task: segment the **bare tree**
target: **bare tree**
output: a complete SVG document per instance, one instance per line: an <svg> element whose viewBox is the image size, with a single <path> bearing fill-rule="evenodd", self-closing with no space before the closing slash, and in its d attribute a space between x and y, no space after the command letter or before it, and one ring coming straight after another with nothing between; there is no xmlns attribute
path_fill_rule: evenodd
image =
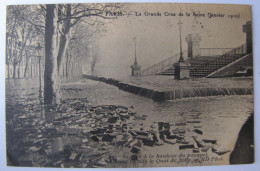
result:
<svg viewBox="0 0 260 171"><path fill-rule="evenodd" d="M8 66L8 78L10 78L10 64L14 65L13 66L13 78L16 78L16 73L17 73L19 79L20 77L20 70L21 62L25 61L26 65L26 71L28 66L27 64L29 59L28 52L28 50L32 49L31 44L38 39L42 38L42 30L38 28L36 22L39 22L39 15L36 6L25 6L21 5L23 6L8 6L7 11L7 22L6 45L6 62ZM26 59L23 58L26 57ZM18 65L18 70L17 68Z"/></svg>
<svg viewBox="0 0 260 171"><path fill-rule="evenodd" d="M36 5L31 5L27 6L23 5L12 6L8 6L7 23L7 42L6 62L8 66L8 77L10 77L9 68L10 64L13 65L13 78L16 78L16 71L20 77L20 70L21 62L24 61L24 76L25 78L29 67L31 67L31 78L32 76L34 63L36 57L35 52L35 46L39 41L44 41L44 78L44 101L47 107L59 103L60 99L59 91L60 79L62 72L68 77L71 70L77 66L77 73L80 74L80 59L86 54L87 49L82 47L93 40L93 36L99 32L104 31L104 19L114 19L118 17L110 14L116 11L122 11L125 4L113 3L104 4L100 3L92 4L58 4ZM84 34L84 39L88 39L87 42L81 38L80 34ZM97 60L93 60L92 69L93 71L96 61ZM74 32L78 28L79 32ZM28 64L30 60L31 65Z"/></svg>
<svg viewBox="0 0 260 171"><path fill-rule="evenodd" d="M123 4L112 3L108 4L100 4L61 4L57 5L53 4L46 5L45 33L45 60L44 83L44 99L46 106L50 106L56 103L59 103L60 97L59 93L59 89L60 81L58 76L61 74L61 68L69 43L71 36L71 31L74 26L81 21L84 20L86 21L91 18L96 17L104 19L117 18L113 16L106 16L106 12L109 11L110 12L118 10L122 8Z"/></svg>

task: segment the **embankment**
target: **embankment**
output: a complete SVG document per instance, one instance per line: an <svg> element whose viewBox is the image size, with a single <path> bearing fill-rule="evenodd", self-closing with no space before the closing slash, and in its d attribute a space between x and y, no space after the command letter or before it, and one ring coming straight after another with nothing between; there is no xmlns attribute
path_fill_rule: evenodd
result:
<svg viewBox="0 0 260 171"><path fill-rule="evenodd" d="M155 101L160 101L173 100L185 98L200 97L212 96L227 95L249 95L253 94L253 88L234 88L230 87L226 88L220 87L222 88L210 88L212 87L204 88L206 87L200 88L194 88L184 89L180 87L180 88L175 90L169 91L160 91L150 88L143 87L139 85L135 85L130 83L122 82L118 80L111 78L100 77L83 74L83 78L91 79L92 80L104 82L108 84L113 85L117 87L122 90L135 94L148 98L149 98Z"/></svg>

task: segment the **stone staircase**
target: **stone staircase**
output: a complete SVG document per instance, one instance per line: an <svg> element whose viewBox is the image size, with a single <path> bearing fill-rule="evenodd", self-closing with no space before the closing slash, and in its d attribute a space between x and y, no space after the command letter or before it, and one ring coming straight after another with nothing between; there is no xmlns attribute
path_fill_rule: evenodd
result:
<svg viewBox="0 0 260 171"><path fill-rule="evenodd" d="M216 58L217 57L219 56L201 56L194 58L190 58L186 60L185 61L190 63L192 68L196 68L203 64L204 64ZM160 72L155 75L174 75L174 68L172 64L171 66Z"/></svg>
<svg viewBox="0 0 260 171"><path fill-rule="evenodd" d="M245 56L246 52L246 44L244 44L227 52L222 55L208 56L200 56L193 58L187 59L188 57L187 51L184 51L184 56L186 59L185 61L190 63L191 64L190 71L190 76L196 78L202 77L206 77L231 63L239 59L244 56ZM143 76L150 75L174 75L174 69L173 64L176 63L179 57L179 54L177 54L173 56L160 62L153 65L141 71L141 75Z"/></svg>
<svg viewBox="0 0 260 171"><path fill-rule="evenodd" d="M174 67L170 66L172 67L170 67L156 74L157 75L174 75Z"/></svg>
<svg viewBox="0 0 260 171"><path fill-rule="evenodd" d="M244 44L240 46L236 48L235 48L228 52L222 55L212 58L206 62L202 64L192 65L190 69L190 76L193 77L205 77L227 65L235 61L244 56L245 56L246 52L246 44Z"/></svg>
<svg viewBox="0 0 260 171"><path fill-rule="evenodd" d="M179 53L171 57L157 63L149 67L142 70L141 71L141 76L154 75L160 75L158 74L165 75L172 75L171 72L172 72L172 68L173 64L177 62L180 56L180 54ZM187 58L188 54L187 51L183 51L183 57L187 59L188 57ZM161 74L161 73L165 71L165 74Z"/></svg>

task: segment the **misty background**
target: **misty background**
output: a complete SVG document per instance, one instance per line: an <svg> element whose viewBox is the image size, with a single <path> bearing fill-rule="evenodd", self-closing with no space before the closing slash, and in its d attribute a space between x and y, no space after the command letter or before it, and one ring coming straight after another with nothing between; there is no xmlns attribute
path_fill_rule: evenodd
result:
<svg viewBox="0 0 260 171"><path fill-rule="evenodd" d="M181 17L182 25L182 49L187 51L187 44L185 39L188 34L194 34L198 33L201 37L200 48L234 48L243 44L246 42L246 35L243 31L242 27L247 21L251 20L251 15L248 11L249 6L238 5L234 6L228 5L224 5L178 4L131 4L129 10L131 15L120 16L112 21L106 21L106 32L96 35L93 42L85 46L90 51L83 59L83 72L87 71L91 66L94 53L97 57L94 70L94 74L110 77L118 78L122 78L130 75L130 67L134 62L134 43L133 38L136 37L136 47L138 63L142 66L142 70L162 60L179 53L180 44L179 35L179 27L176 23L180 20L179 13L181 12L185 15ZM153 13L161 12L161 16L144 16L144 12ZM216 14L220 13L226 15L223 17L215 17L209 18L208 13ZM164 16L164 12L175 13L177 16ZM205 14L205 17L193 17L194 11L197 14ZM228 14L235 15L239 15L239 18L229 18ZM136 16L134 12L142 13L142 16ZM192 14L186 17L186 12Z"/></svg>

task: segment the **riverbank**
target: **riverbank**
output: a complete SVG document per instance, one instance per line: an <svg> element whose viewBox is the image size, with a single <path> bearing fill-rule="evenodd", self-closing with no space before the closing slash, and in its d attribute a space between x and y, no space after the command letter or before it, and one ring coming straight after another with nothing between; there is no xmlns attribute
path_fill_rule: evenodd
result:
<svg viewBox="0 0 260 171"><path fill-rule="evenodd" d="M122 90L151 99L155 101L163 101L181 99L185 98L200 97L212 96L227 95L253 95L253 82L252 78L222 78L224 79L216 78L207 79L183 80L177 80L169 79L169 77L161 76L147 77L130 77L129 79L125 79L125 81L121 81L111 78L100 77L83 74L83 78L85 78L97 81L101 81L106 83L117 87Z"/></svg>

